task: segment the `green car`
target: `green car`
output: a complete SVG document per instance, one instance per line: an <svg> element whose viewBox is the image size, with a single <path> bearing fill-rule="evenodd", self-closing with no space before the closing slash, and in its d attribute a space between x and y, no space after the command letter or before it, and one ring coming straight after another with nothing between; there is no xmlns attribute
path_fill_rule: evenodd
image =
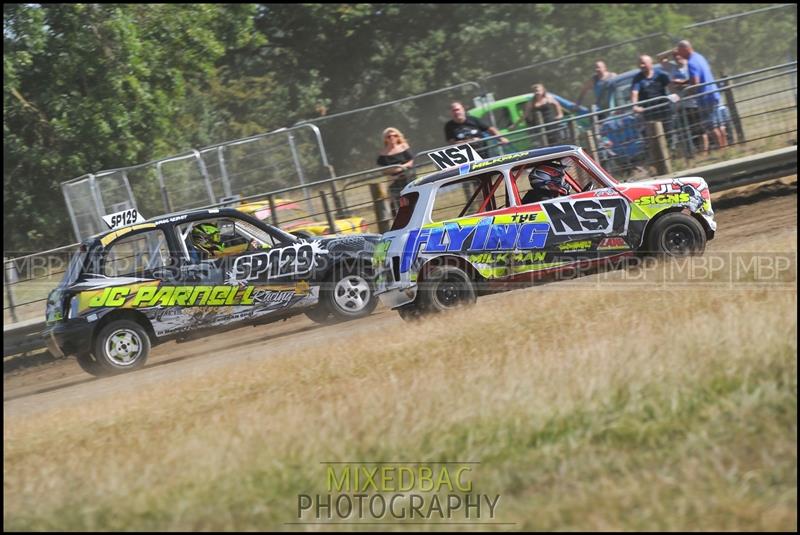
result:
<svg viewBox="0 0 800 535"><path fill-rule="evenodd" d="M501 134L509 139L510 145L503 150L507 153L528 150L548 146L549 144L544 133L537 133L536 130L520 133L513 132L526 128L524 117L524 107L533 97L532 92L506 98L493 102L486 106L478 107L470 110L468 114L491 123L490 111L493 115L495 125ZM591 113L589 109L550 92L563 108L565 118ZM591 120L587 118L577 122L578 129L587 129L591 127Z"/></svg>

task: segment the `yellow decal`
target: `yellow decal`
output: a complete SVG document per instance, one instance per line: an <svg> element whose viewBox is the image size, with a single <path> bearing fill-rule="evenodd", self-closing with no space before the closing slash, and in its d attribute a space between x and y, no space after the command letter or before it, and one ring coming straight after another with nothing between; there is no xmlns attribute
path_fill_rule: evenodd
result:
<svg viewBox="0 0 800 535"><path fill-rule="evenodd" d="M139 287L131 286L106 288L98 291L84 292L87 296L82 296L81 302L86 304L90 308L106 307L145 308L158 306L163 307L176 306L218 306L249 305L253 304L252 292L258 287L250 286L244 288L227 286L147 286Z"/></svg>
<svg viewBox="0 0 800 535"><path fill-rule="evenodd" d="M510 161L520 159L520 155L515 153L514 154L506 155L494 158L495 159L486 160L478 162L472 164L471 171L477 170L489 166L501 163L506 161Z"/></svg>
<svg viewBox="0 0 800 535"><path fill-rule="evenodd" d="M591 240L583 240L581 241L570 242L559 244L558 247L561 252L567 251L581 251L589 249L591 246Z"/></svg>
<svg viewBox="0 0 800 535"><path fill-rule="evenodd" d="M119 237L123 236L135 230L147 228L155 228L155 224L151 223L145 223L143 224L133 225L129 227L126 227L114 232L112 232L101 239L101 244L105 247L109 245L113 241Z"/></svg>
<svg viewBox="0 0 800 535"><path fill-rule="evenodd" d="M673 193L671 194L663 194L644 196L637 199L634 202L639 205L662 204L668 204L687 203L690 199L689 193Z"/></svg>

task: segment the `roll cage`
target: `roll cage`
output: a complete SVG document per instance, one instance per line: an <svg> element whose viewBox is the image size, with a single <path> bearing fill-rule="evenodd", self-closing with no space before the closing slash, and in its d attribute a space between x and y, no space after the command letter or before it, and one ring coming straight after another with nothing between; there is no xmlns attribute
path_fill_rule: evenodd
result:
<svg viewBox="0 0 800 535"><path fill-rule="evenodd" d="M517 183L523 172L536 163L571 157L581 169L591 177L595 183L587 182L581 183L567 172L565 178L575 193L587 191L600 187L613 188L619 183L579 147L555 153L517 160L477 169L468 173L440 179L434 182L415 187L411 185L404 190L404 196L419 192L421 201L427 195L428 203L416 202L416 208L425 210L423 224L435 222L432 217L435 200L442 188L477 178L481 181L479 186L467 196L466 202L458 213L458 218L508 209L515 209L523 205ZM505 184L505 206L498 206L495 195L501 184ZM469 213L470 208L482 193L483 197L477 211Z"/></svg>

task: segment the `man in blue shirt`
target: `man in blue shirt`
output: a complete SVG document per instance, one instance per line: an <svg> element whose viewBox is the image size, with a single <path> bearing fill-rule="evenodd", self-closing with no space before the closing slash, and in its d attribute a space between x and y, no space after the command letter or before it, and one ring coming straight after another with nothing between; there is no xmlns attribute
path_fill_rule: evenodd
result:
<svg viewBox="0 0 800 535"><path fill-rule="evenodd" d="M701 95L692 99L698 100L701 121L705 132L703 138L704 152L708 154L709 146L707 133L710 132L714 135L719 147L724 149L727 145L727 137L724 126L719 120L719 116L716 111L720 101L720 95L717 91L719 88L715 82L709 63L704 56L694 50L689 40L681 40L677 46L677 53L687 61L689 79L684 83L690 86L694 86L698 84L707 84L691 92Z"/></svg>

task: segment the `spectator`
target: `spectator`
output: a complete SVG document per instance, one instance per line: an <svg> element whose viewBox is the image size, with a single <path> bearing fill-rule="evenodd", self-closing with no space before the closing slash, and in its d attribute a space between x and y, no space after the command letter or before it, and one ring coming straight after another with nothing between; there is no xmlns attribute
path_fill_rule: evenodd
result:
<svg viewBox="0 0 800 535"><path fill-rule="evenodd" d="M541 124L547 124L556 122L564 118L564 111L556 98L547 92L545 87L541 84L534 84L532 87L533 95L531 100L525 105L522 118L528 127L537 126ZM545 133L548 145L557 145L564 142L564 127L561 125L550 125Z"/></svg>
<svg viewBox="0 0 800 535"><path fill-rule="evenodd" d="M645 159L645 144L638 128L636 119L630 114L619 109L612 112L611 116L601 121L600 136L601 134L600 154L606 168L614 174L647 173L641 166Z"/></svg>
<svg viewBox="0 0 800 535"><path fill-rule="evenodd" d="M665 72L658 72L654 70L652 57L642 54L639 58L640 72L633 78L631 88L631 101L634 105L632 110L637 113L642 113L645 121L660 121L664 123L664 130L668 132L669 112L670 108L666 99L650 102L645 101L659 97L667 97L667 90L671 83L670 77Z"/></svg>
<svg viewBox="0 0 800 535"><path fill-rule="evenodd" d="M450 111L453 118L444 125L445 137L449 143L456 144L467 142L476 150L481 157L487 158L489 153L486 143L482 141L482 133L487 136L499 136L500 133L496 127L486 125L483 121L467 114L463 105L459 102L451 103ZM498 141L502 144L507 144L508 140L504 137L500 137Z"/></svg>
<svg viewBox="0 0 800 535"><path fill-rule="evenodd" d="M687 60L680 55L676 49L672 49L659 55L662 70L669 74L673 87L679 87L686 84L689 78ZM682 106L685 113L690 143L694 144L695 139L705 139L704 145L708 143L706 135L702 124L698 99L694 99L686 99L682 101ZM669 60L671 56L672 61Z"/></svg>
<svg viewBox="0 0 800 535"><path fill-rule="evenodd" d="M721 99L709 64L703 55L693 50L691 43L687 40L681 40L677 46L677 53L687 61L688 75L689 77L685 84L691 87L700 84L706 84L699 88L691 89L689 95L696 93L699 106L701 123L705 132L703 136L703 150L707 155L709 151L708 132L712 133L720 148L725 148L727 144L727 136L724 125L720 121L721 115L716 111Z"/></svg>
<svg viewBox="0 0 800 535"><path fill-rule="evenodd" d="M688 70L687 61L678 54L677 49L671 49L671 50L658 54L657 57L660 63L661 70L666 73L674 84L681 84L687 80L688 80Z"/></svg>
<svg viewBox="0 0 800 535"><path fill-rule="evenodd" d="M594 69L595 73L584 85L578 98L575 105L579 106L589 89L593 89L595 99L595 103L600 110L608 108L609 91L609 87L608 83L610 79L616 76L617 73L609 72L604 61L600 60L595 62Z"/></svg>
<svg viewBox="0 0 800 535"><path fill-rule="evenodd" d="M392 203L396 211L400 192L406 184L414 179L414 156L403 134L396 128L390 127L383 130L383 142L384 146L377 159L377 165L382 166L401 166L401 170L394 167L386 170L385 174L392 179L389 187Z"/></svg>

